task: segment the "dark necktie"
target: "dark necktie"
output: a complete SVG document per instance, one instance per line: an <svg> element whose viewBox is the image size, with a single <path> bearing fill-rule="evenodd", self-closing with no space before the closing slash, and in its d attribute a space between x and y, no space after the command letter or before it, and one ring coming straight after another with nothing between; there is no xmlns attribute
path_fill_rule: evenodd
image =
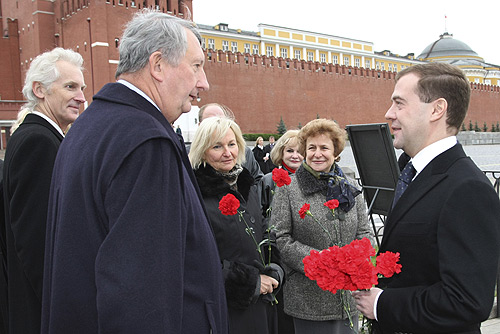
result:
<svg viewBox="0 0 500 334"><path fill-rule="evenodd" d="M396 188L393 202L392 207L394 207L396 203L407 188L410 183L414 177L416 173L416 171L411 162L408 162L408 163L403 170L400 175L397 184Z"/></svg>

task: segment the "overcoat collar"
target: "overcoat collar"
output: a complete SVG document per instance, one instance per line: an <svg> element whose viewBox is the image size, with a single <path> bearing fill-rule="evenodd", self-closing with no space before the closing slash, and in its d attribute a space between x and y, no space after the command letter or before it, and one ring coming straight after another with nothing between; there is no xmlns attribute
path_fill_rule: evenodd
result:
<svg viewBox="0 0 500 334"><path fill-rule="evenodd" d="M171 125L161 112L152 104L143 97L137 93L120 83L107 83L93 98L94 100L98 99L118 104L127 105L146 113L154 118L163 125L175 148L182 161L191 181L195 186L195 188L205 212L206 212L196 179L187 155L187 152L182 137L175 133Z"/></svg>
<svg viewBox="0 0 500 334"><path fill-rule="evenodd" d="M60 132L56 129L46 120L42 117L38 116L39 115L28 113L30 114L27 114L24 120L21 125L22 127L22 124L37 124L42 126L48 129L61 141L62 141L64 137L60 134Z"/></svg>
<svg viewBox="0 0 500 334"><path fill-rule="evenodd" d="M456 145L436 157L424 168L410 184L397 203L388 214L387 220L384 229L384 234L381 247L383 247L386 241L395 227L401 219L412 207L416 203L441 182L448 177L447 173L449 169L456 161L467 157L461 145L457 143Z"/></svg>
<svg viewBox="0 0 500 334"><path fill-rule="evenodd" d="M229 184L225 182L221 176L217 174L213 168L209 165L204 166L203 164L195 171L202 194L207 197L220 195L224 195L231 192ZM247 202L251 187L254 183L254 180L249 171L244 167L243 170L238 177L237 182L238 191Z"/></svg>

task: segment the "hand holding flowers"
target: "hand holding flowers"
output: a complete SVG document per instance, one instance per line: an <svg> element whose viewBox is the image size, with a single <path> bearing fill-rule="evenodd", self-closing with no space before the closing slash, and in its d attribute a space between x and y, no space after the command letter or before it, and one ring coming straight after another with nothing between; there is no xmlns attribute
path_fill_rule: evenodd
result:
<svg viewBox="0 0 500 334"><path fill-rule="evenodd" d="M232 194L226 194L219 202L219 210L224 215L239 215L239 220L244 222L245 226L245 231L252 239L255 245L261 261L260 264L257 260L256 262L263 275L261 275L261 294L267 294L267 291L271 291L277 287L276 281L270 276L266 274L266 270L270 270L271 260L271 242L270 237L263 240L259 243L255 237L253 227L250 227L246 221L243 214L245 212L237 211L240 206L240 201ZM262 248L260 247L268 243L269 256L267 265L263 253ZM278 302L272 291L271 294L271 304L277 304ZM271 230L273 228L267 228L266 232L268 236L270 236Z"/></svg>

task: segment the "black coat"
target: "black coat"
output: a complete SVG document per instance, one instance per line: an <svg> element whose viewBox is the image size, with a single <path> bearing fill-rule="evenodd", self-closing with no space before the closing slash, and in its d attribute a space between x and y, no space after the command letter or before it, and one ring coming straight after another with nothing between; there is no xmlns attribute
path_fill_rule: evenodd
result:
<svg viewBox="0 0 500 334"><path fill-rule="evenodd" d="M258 146L256 146L252 149L255 159L259 165L259 166L261 170L264 175L268 173L269 172L268 167L266 161L264 161L264 157L266 156L266 153L262 147L262 149Z"/></svg>
<svg viewBox="0 0 500 334"><path fill-rule="evenodd" d="M10 138L5 155L5 161L3 173L3 182L5 213L5 233L6 255L7 261L9 333L40 333L40 328L42 297L42 283L44 264L44 254L47 211L50 185L54 163L63 136L46 120L36 114L28 114L23 122Z"/></svg>
<svg viewBox="0 0 500 334"><path fill-rule="evenodd" d="M238 178L237 185L238 191L231 190L228 184L215 171L211 166L207 165L195 170L196 175L212 227L214 231L220 255L224 265L224 274L229 311L230 333L240 334L267 333L276 333L277 320L276 307L271 305L268 300L269 296L260 295L260 274L264 273L275 278L281 283L282 277L276 271L261 267L261 260L255 244L246 229L245 223L241 221L238 214L233 216L224 216L219 209L219 202L223 196L231 193L241 202L238 211L243 212L244 218L253 231L255 239L259 244L263 239L268 237L266 233L267 226L263 220L261 214L260 204L253 178L245 167ZM278 249L275 246L273 235L272 237L271 263L280 264ZM266 265L268 262L268 246L262 247Z"/></svg>
<svg viewBox="0 0 500 334"><path fill-rule="evenodd" d="M386 333L401 332L422 333L480 333L480 325L488 316L493 304L494 290L500 252L500 201L491 183L464 152L458 143L432 160L410 184L388 216L381 245L380 252L391 251L400 253L401 272L388 279L379 279L379 286L385 289L378 300L377 311L379 329Z"/></svg>
<svg viewBox="0 0 500 334"><path fill-rule="evenodd" d="M62 144L55 164L48 215L43 302L42 334L134 333L220 333L227 333L227 308L221 267L216 244L184 145L160 111L144 98L120 83L112 83L104 86L94 97L92 104L75 122Z"/></svg>

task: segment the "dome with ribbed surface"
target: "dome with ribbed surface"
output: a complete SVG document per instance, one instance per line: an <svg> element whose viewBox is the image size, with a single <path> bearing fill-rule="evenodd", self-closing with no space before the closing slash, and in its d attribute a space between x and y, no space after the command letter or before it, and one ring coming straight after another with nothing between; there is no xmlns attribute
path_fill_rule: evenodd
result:
<svg viewBox="0 0 500 334"><path fill-rule="evenodd" d="M479 57L477 53L471 49L468 45L463 42L453 38L453 35L449 34L446 32L440 36L440 38L426 47L417 58L427 59L431 58L445 58L450 57L454 58L458 57L467 59L468 58L477 58Z"/></svg>

